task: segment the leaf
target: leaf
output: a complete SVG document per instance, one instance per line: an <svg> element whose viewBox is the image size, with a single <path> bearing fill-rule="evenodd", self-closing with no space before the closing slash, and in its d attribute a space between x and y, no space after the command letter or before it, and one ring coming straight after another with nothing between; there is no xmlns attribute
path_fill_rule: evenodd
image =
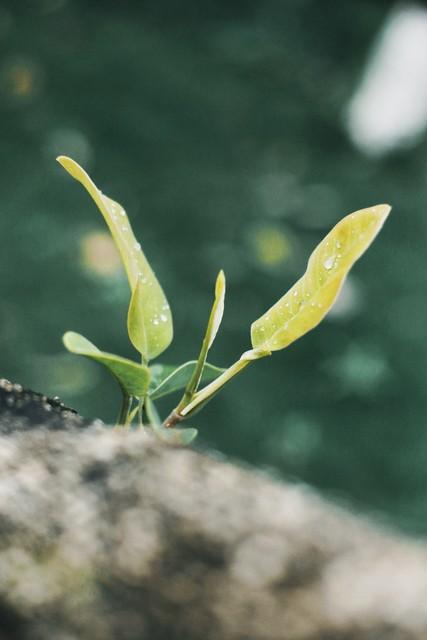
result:
<svg viewBox="0 0 427 640"><path fill-rule="evenodd" d="M225 274L221 269L216 279L215 290L215 295L205 335L202 344L196 367L195 367L192 375L186 387L183 398L180 403L179 410L189 402L198 388L202 378L208 352L216 336L222 320L224 312L224 303L226 287Z"/></svg>
<svg viewBox="0 0 427 640"><path fill-rule="evenodd" d="M379 205L358 211L343 218L319 244L310 257L305 273L285 295L263 315L252 324L251 331L252 344L254 348L272 351L283 349L316 326L324 317L332 306L349 271L358 258L364 253L380 230L391 209L389 205Z"/></svg>
<svg viewBox="0 0 427 640"><path fill-rule="evenodd" d="M178 428L167 428L163 426L154 404L148 396L145 402L147 417L149 418L152 429L159 439L168 444L176 446L185 446L189 444L194 440L198 433L197 429L191 428L182 429Z"/></svg>
<svg viewBox="0 0 427 640"><path fill-rule="evenodd" d="M185 387L194 372L197 362L195 361L189 361L177 367L168 365L154 365L150 368L152 379L149 391L149 396L154 400L179 390ZM202 382L210 382L219 376L225 370L208 363L206 363L204 369L202 377Z"/></svg>
<svg viewBox="0 0 427 640"><path fill-rule="evenodd" d="M226 284L224 271L220 270L216 280L215 289L215 297L208 323L205 339L207 346L206 353L211 347L219 329L224 313L224 303L226 288Z"/></svg>
<svg viewBox="0 0 427 640"><path fill-rule="evenodd" d="M83 336L77 333L69 331L64 334L63 341L66 348L72 353L85 356L102 364L111 372L125 393L130 396L141 397L146 395L150 380L150 371L146 366L118 356L100 351L97 347Z"/></svg>
<svg viewBox="0 0 427 640"><path fill-rule="evenodd" d="M118 249L125 268L132 293L131 303L129 313L130 338L135 347L147 362L161 353L169 346L173 336L173 327L170 309L164 293L134 235L125 211L121 205L103 194L96 186L87 173L73 160L65 156L59 156L57 160L69 174L82 184L95 202L102 214L107 224Z"/></svg>
<svg viewBox="0 0 427 640"><path fill-rule="evenodd" d="M132 294L127 317L128 334L131 341L134 346L141 354L146 362L154 358L165 350L172 340L172 323L170 311L167 302L163 302L159 311L159 301L158 297L152 295L153 289L148 288L142 278L139 278Z"/></svg>
<svg viewBox="0 0 427 640"><path fill-rule="evenodd" d="M198 434L198 430L194 428L185 428L183 429L174 427L172 428L167 428L162 425L152 425L153 430L159 438L161 440L169 445L178 446L187 446L195 439Z"/></svg>

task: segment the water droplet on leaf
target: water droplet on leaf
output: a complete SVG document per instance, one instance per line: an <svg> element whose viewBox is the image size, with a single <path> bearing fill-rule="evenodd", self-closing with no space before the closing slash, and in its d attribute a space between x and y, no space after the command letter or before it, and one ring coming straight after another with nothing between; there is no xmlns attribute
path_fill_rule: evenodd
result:
<svg viewBox="0 0 427 640"><path fill-rule="evenodd" d="M333 268L335 261L335 256L330 256L323 262L323 266L326 270L330 270Z"/></svg>

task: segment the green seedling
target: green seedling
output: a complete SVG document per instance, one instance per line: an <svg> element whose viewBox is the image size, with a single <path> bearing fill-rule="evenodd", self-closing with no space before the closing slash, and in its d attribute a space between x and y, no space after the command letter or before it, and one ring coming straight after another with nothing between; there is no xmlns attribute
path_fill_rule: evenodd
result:
<svg viewBox="0 0 427 640"><path fill-rule="evenodd" d="M127 320L128 337L140 356L140 363L101 351L87 339L74 332L66 332L62 340L69 351L97 361L107 368L119 384L123 399L118 421L118 425L129 426L137 418L140 425L149 425L161 440L178 445L188 445L198 433L194 428L178 428L180 423L191 417L216 395L226 383L250 364L288 346L319 324L333 305L349 271L358 258L363 254L379 232L390 211L390 206L383 204L360 210L343 218L320 243L310 256L305 273L284 296L251 325L251 348L243 353L235 363L225 369L209 364L207 357L223 318L226 283L223 271L219 272L215 285L214 300L198 358L178 366L149 363L167 349L173 339L173 327L171 311L164 293L141 248L134 235L125 211L121 205L103 194L79 165L69 157L61 156L57 160L89 193L104 217L120 254L128 278L131 294ZM183 389L183 397L166 419L161 421L153 401Z"/></svg>

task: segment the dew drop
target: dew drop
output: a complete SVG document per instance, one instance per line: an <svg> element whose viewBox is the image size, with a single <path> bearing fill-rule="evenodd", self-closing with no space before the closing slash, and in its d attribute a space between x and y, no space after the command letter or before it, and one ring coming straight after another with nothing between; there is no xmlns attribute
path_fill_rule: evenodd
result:
<svg viewBox="0 0 427 640"><path fill-rule="evenodd" d="M169 319L168 318L166 314L161 314L160 316L160 320L163 322L165 322Z"/></svg>
<svg viewBox="0 0 427 640"><path fill-rule="evenodd" d="M141 250L141 246L140 243L136 242L134 245L134 249L137 251L140 251Z"/></svg>
<svg viewBox="0 0 427 640"><path fill-rule="evenodd" d="M334 265L335 261L335 256L329 256L323 263L323 267L328 271L332 269Z"/></svg>
<svg viewBox="0 0 427 640"><path fill-rule="evenodd" d="M298 290L296 290L293 292L293 296L296 297L298 296Z"/></svg>
<svg viewBox="0 0 427 640"><path fill-rule="evenodd" d="M159 320L156 316L154 319L153 317L152 324L155 325L159 325Z"/></svg>

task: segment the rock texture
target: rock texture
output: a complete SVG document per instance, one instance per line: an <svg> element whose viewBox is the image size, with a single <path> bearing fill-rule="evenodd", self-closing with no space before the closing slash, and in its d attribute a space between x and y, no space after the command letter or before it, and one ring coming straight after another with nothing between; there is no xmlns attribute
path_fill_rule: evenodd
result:
<svg viewBox="0 0 427 640"><path fill-rule="evenodd" d="M323 501L301 486L278 484L258 474L189 450L165 448L142 431L131 432L89 424L57 402L2 381L0 390L0 640L402 640L427 639L427 548L377 529L368 523Z"/></svg>

